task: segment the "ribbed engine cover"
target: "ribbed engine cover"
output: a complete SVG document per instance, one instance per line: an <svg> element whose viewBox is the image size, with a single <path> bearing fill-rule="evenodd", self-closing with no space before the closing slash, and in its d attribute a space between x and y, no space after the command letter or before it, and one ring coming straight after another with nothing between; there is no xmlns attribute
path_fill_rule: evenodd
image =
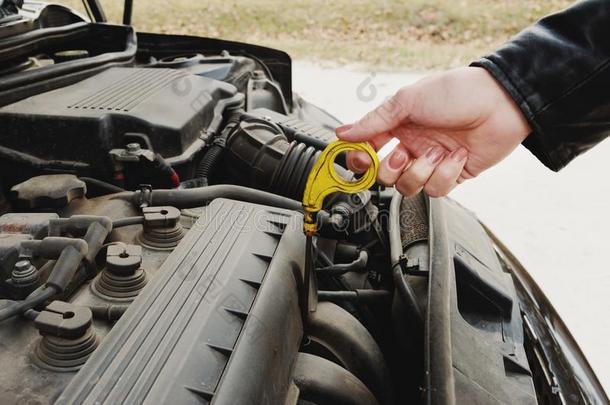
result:
<svg viewBox="0 0 610 405"><path fill-rule="evenodd" d="M163 265L157 279L145 288L58 399L57 404L87 403L134 404L146 403L203 404L270 404L285 403L290 384L292 368L303 332L298 302L297 286L302 278L305 243L301 228L303 218L294 212L229 200L218 199L209 205L184 239Z"/></svg>

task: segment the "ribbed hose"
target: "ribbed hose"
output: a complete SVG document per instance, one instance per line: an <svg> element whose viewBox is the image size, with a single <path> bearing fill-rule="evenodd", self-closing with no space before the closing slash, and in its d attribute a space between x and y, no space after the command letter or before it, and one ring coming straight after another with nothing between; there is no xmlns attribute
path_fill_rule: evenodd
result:
<svg viewBox="0 0 610 405"><path fill-rule="evenodd" d="M214 144L206 151L197 168L195 172L195 178L200 179L208 179L211 169L215 166L219 159L224 148L219 145Z"/></svg>
<svg viewBox="0 0 610 405"><path fill-rule="evenodd" d="M299 142L293 141L290 146L275 173L270 186L270 191L298 201L302 200L304 191L308 176L314 164L318 158L321 152L312 147Z"/></svg>
<svg viewBox="0 0 610 405"><path fill-rule="evenodd" d="M244 111L241 104L240 107L231 111L225 127L219 136L219 143L212 144L205 153L195 171L195 179L199 179L207 185L207 179L208 179L212 169L216 166L222 154L226 140L235 126L239 124L241 118L244 113Z"/></svg>

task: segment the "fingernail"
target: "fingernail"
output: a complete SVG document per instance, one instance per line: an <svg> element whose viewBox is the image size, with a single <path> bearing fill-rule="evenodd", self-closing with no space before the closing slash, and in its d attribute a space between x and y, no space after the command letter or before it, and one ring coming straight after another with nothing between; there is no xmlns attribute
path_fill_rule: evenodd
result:
<svg viewBox="0 0 610 405"><path fill-rule="evenodd" d="M442 147L436 146L437 147L432 147L427 151L425 155L431 164L435 164L438 163L443 156L444 154L444 150Z"/></svg>
<svg viewBox="0 0 610 405"><path fill-rule="evenodd" d="M357 160L353 160L351 164L353 168L356 172L360 172L364 170L364 168L362 168L361 163Z"/></svg>
<svg viewBox="0 0 610 405"><path fill-rule="evenodd" d="M355 171L360 172L366 171L365 170L369 167L359 159L356 157L353 158L351 162L351 165Z"/></svg>
<svg viewBox="0 0 610 405"><path fill-rule="evenodd" d="M459 149L453 151L450 155L450 156L454 161L459 162L460 162L467 158L468 152L465 148L457 148Z"/></svg>
<svg viewBox="0 0 610 405"><path fill-rule="evenodd" d="M398 148L392 152L389 162L389 167L394 170L398 170L402 169L405 163L408 156L406 151L405 151L400 148Z"/></svg>
<svg viewBox="0 0 610 405"><path fill-rule="evenodd" d="M353 124L347 124L337 127L335 131L337 135L342 135L353 127Z"/></svg>

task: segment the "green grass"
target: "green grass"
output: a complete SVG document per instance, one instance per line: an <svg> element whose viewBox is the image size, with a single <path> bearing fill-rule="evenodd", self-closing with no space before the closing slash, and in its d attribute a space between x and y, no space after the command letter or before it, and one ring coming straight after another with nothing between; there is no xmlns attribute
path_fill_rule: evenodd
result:
<svg viewBox="0 0 610 405"><path fill-rule="evenodd" d="M549 13L571 4L568 0L414 0L407 1L387 0L367 1L363 0L307 1L264 0L252 1L212 0L135 0L134 24L139 31L200 35L242 41L283 49L290 53L294 58L364 64L404 70L439 69L466 64L478 56L485 54L529 24ZM119 22L122 11L122 0L101 0L111 20ZM63 4L80 5L80 0L63 0Z"/></svg>

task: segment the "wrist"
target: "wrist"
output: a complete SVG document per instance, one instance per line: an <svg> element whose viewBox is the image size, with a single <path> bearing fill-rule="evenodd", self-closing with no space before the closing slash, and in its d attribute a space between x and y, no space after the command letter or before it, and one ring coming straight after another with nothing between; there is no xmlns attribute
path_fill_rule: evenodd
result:
<svg viewBox="0 0 610 405"><path fill-rule="evenodd" d="M471 69L476 69L478 74L486 87L495 94L496 102L494 109L497 111L494 113L501 117L503 125L510 129L510 133L514 135L520 143L524 141L532 131L530 124L527 119L526 115L517 102L511 95L511 94L501 81L496 78L493 74L483 67L471 67Z"/></svg>

